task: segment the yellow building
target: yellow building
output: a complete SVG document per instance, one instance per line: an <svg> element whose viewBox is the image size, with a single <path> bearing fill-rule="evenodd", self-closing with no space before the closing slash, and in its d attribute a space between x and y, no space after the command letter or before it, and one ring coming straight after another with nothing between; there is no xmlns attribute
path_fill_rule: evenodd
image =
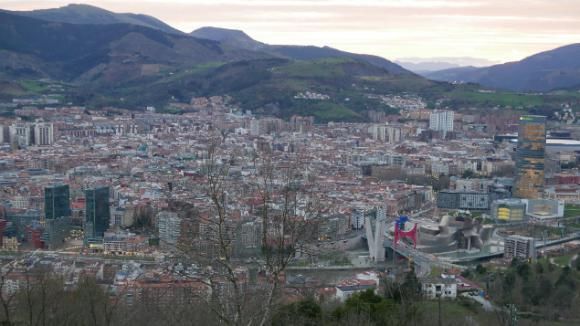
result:
<svg viewBox="0 0 580 326"><path fill-rule="evenodd" d="M526 204L524 201L516 199L507 199L503 200L498 200L492 203L491 208L491 212L493 217L498 220L507 221L521 221L524 219L526 212Z"/></svg>

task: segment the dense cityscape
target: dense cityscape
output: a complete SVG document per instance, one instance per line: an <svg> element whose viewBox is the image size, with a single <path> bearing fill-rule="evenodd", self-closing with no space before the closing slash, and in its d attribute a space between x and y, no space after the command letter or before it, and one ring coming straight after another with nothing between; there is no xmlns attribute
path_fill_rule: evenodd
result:
<svg viewBox="0 0 580 326"><path fill-rule="evenodd" d="M276 273L286 300L310 293L318 298L341 301L360 291L380 288L382 278L397 280L413 267L426 297L457 299L464 295L488 308L493 306L494 293L467 272L472 268L506 268L514 258L525 262L548 261L556 266L577 266L580 241L576 203L579 199L577 158L580 142L570 139L580 131L575 125L547 122L545 117L508 112L489 114L466 110L462 112L425 110L404 102L400 115L376 115L373 123L338 123L316 124L312 117L293 116L289 121L270 117L257 117L230 104L227 97L193 98L190 105L193 112L181 115L157 114L152 106L143 113L114 109L93 111L82 107L26 106L16 111L18 117L2 119L1 198L3 260L13 262L3 269L3 293L17 293L27 282L27 272L47 269L64 280L67 287L75 287L89 276L127 303L155 298L158 304L189 301L216 291L233 291L221 271L205 269L226 254L241 284L258 287L271 282L269 273ZM264 267L263 246L269 242L293 246L285 267ZM303 224L299 232L278 229L276 225L285 214ZM219 174L221 185L212 185ZM215 240L226 235L224 243Z"/></svg>
<svg viewBox="0 0 580 326"><path fill-rule="evenodd" d="M450 50L435 46L431 58L401 58L393 62L376 55L353 53L325 46L268 44L254 39L241 30L204 26L189 32L147 15L113 12L84 3L51 9L24 1L5 3L9 10L0 9L0 325L69 325L73 326L128 325L309 325L580 325L580 87L580 44L564 44L567 34L549 42L544 51L513 62L459 56L472 50L458 49L455 57L435 57ZM359 9L371 17L374 10L402 25L390 10L398 11L415 26L420 13L437 7L445 12L470 11L472 5L444 1L365 1L363 9L339 0L276 4L275 14L298 15L286 37L310 25L316 31L334 27L305 24L323 8L327 18L339 14L357 21ZM249 20L265 18L273 3L260 1L261 15L249 10L257 4L226 0L217 11L225 22L231 13ZM430 52L423 32L408 32L415 41L406 43L388 33L394 51L411 54ZM177 4L169 1L160 16L198 6L201 12L217 5L193 0ZM473 6L491 9L506 5L487 0ZM491 53L498 57L504 45L488 40ZM525 13L501 21L528 21ZM545 1L535 1L530 10L539 10ZM142 8L160 5L155 1L146 1ZM307 6L312 16L292 6ZM347 36L353 40L365 33L359 32Z"/></svg>

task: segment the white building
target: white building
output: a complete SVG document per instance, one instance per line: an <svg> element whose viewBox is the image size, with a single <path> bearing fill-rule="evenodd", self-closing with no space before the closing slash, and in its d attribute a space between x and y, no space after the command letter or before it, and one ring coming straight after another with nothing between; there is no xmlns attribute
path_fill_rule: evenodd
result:
<svg viewBox="0 0 580 326"><path fill-rule="evenodd" d="M399 126L388 126L390 125L386 126L386 134L388 143L393 144L399 143L403 140L402 133L402 128Z"/></svg>
<svg viewBox="0 0 580 326"><path fill-rule="evenodd" d="M35 144L41 146L46 146L54 144L54 128L53 124L49 123L37 123L34 127L34 136Z"/></svg>
<svg viewBox="0 0 580 326"><path fill-rule="evenodd" d="M174 212L162 211L157 214L157 223L159 235L160 243L163 246L175 246L177 243L181 233L181 218Z"/></svg>
<svg viewBox="0 0 580 326"><path fill-rule="evenodd" d="M530 237L526 237L517 235L513 235L506 238L504 244L504 259L509 260L516 258L517 259L536 259L536 246L535 239Z"/></svg>
<svg viewBox="0 0 580 326"><path fill-rule="evenodd" d="M373 139L391 144L395 144L401 142L403 138L402 137L402 130L401 126L395 125L373 125L368 128L369 133Z"/></svg>
<svg viewBox="0 0 580 326"><path fill-rule="evenodd" d="M336 287L336 298L343 302L355 293L365 291L371 289L376 293L379 283L379 279L378 275L374 272L364 272L356 275L356 279L350 279L344 280L338 283Z"/></svg>
<svg viewBox="0 0 580 326"><path fill-rule="evenodd" d="M33 128L31 124L25 123L15 123L9 127L10 141L22 147L29 146L33 144Z"/></svg>
<svg viewBox="0 0 580 326"><path fill-rule="evenodd" d="M422 291L424 296L429 299L443 298L454 299L457 297L457 283L456 279L452 276L447 275L443 275L440 277L433 277L427 278L422 280Z"/></svg>
<svg viewBox="0 0 580 326"><path fill-rule="evenodd" d="M454 111L439 111L435 110L430 114L430 118L429 129L436 131L451 132L454 130Z"/></svg>
<svg viewBox="0 0 580 326"><path fill-rule="evenodd" d="M259 136L261 132L260 123L260 121L256 119L252 119L251 121L250 119L250 126L249 128L251 137L252 136Z"/></svg>

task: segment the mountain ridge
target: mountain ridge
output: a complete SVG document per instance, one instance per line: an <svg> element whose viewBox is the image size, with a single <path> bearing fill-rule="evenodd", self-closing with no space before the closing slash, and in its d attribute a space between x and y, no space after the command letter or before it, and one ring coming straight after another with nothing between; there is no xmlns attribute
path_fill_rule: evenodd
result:
<svg viewBox="0 0 580 326"><path fill-rule="evenodd" d="M76 24L100 24L105 25L109 24L124 23L149 27L173 34L185 34L154 17L142 14L124 13L116 13L95 6L84 4L70 4L62 7L47 9L40 9L29 11L16 11L0 10L6 12L17 15L49 21Z"/></svg>
<svg viewBox="0 0 580 326"><path fill-rule="evenodd" d="M121 80L134 78L145 65L173 66L192 65L216 60L227 61L249 59L265 56L247 51L229 51L222 48L218 42L204 39L198 39L185 34L172 34L144 26L123 23L115 24L76 24L46 21L0 11L0 50L2 57L15 59L0 61L0 70L17 72L20 66L27 71L29 75L34 75L34 67L39 77L48 77L59 80L74 81L92 70L91 74L95 75L95 69L100 70L101 75L111 77L105 82L115 82L114 74Z"/></svg>
<svg viewBox="0 0 580 326"><path fill-rule="evenodd" d="M388 60L377 56L351 53L328 47L279 45L270 45L256 41L242 31L206 27L203 34L170 33L157 28L129 22L120 22L88 24L48 21L0 10L0 84L7 85L13 91L4 93L0 87L0 98L9 100L15 96L39 95L34 89L26 86L32 81L40 79L67 83L67 102L95 108L113 106L137 109L152 105L177 113L171 103L189 103L193 97L223 95L230 95L241 108L255 112L287 118L294 114L315 116L317 121L364 121L369 118L368 112L398 113L385 99L392 95L409 94L423 98L429 107L498 107L532 109L541 112L561 105L561 98L577 100L566 95L546 97L536 94L511 94L504 92L483 92L477 84L455 85L445 82L431 81L411 72ZM313 98L303 98L306 93L321 95Z"/></svg>
<svg viewBox="0 0 580 326"><path fill-rule="evenodd" d="M59 82L63 81L71 85L70 102L92 107L121 106L128 108L142 108L149 105L165 107L171 102L188 103L192 97L222 95L231 95L241 107L261 113L285 117L295 114L313 115L319 121L364 121L368 110L388 112L393 109L378 100L367 97L367 93L375 89L385 92L392 91L405 91L432 86L431 82L411 73L396 73L357 58L332 56L339 50L328 48L314 48L313 53L306 51L307 60L295 60L282 55L272 55L265 51L259 52L230 47L217 41L197 38L186 34L172 34L148 27L126 23L104 24L75 24L47 21L0 11L0 77L13 81L45 78ZM327 100L320 101L297 99L297 95L308 91L329 95ZM300 48L284 47L285 50L300 51Z"/></svg>
<svg viewBox="0 0 580 326"><path fill-rule="evenodd" d="M483 68L467 69L450 69L432 73L427 75L431 79L450 82L465 82L478 83L484 86L499 89L504 89L514 91L534 91L545 92L560 89L574 88L580 85L580 43L576 43L541 52L525 58L519 61L510 62Z"/></svg>
<svg viewBox="0 0 580 326"><path fill-rule="evenodd" d="M207 26L193 31L189 34L198 37L223 42L228 45L233 46L240 45L245 49L250 49L262 51L272 55L295 60L313 60L331 57L349 58L363 61L387 70L392 73L399 74L413 74L394 62L378 56L362 54L352 53L325 46L321 47L315 46L281 45L271 45L257 41L252 38L243 31L216 27Z"/></svg>

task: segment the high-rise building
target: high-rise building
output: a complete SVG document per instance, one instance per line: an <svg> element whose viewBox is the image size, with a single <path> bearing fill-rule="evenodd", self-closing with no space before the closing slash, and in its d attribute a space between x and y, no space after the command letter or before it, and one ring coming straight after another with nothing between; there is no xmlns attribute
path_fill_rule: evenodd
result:
<svg viewBox="0 0 580 326"><path fill-rule="evenodd" d="M68 185L54 185L56 186L46 187L45 190L45 203L44 210L46 219L54 219L64 217L71 217L70 198L70 191Z"/></svg>
<svg viewBox="0 0 580 326"><path fill-rule="evenodd" d="M388 142L388 143L393 144L399 143L403 140L402 133L402 128L399 126L394 126L388 125L385 132L387 136Z"/></svg>
<svg viewBox="0 0 580 326"><path fill-rule="evenodd" d="M54 219L46 220L45 224L44 231L41 236L41 239L45 247L51 250L59 249L64 243L66 237L69 233L71 228L70 219L67 217L60 217Z"/></svg>
<svg viewBox="0 0 580 326"><path fill-rule="evenodd" d="M7 130L7 128L2 125L0 125L0 144L7 142L7 135L5 135L5 130Z"/></svg>
<svg viewBox="0 0 580 326"><path fill-rule="evenodd" d="M546 134L546 116L525 115L520 117L519 124L518 143L517 147L516 162L517 173L514 193L516 197L534 199L541 198L544 188L545 183L544 170L545 156Z"/></svg>
<svg viewBox="0 0 580 326"><path fill-rule="evenodd" d="M454 111L439 111L435 110L430 114L430 118L429 129L436 131L448 132L452 132L454 129Z"/></svg>
<svg viewBox="0 0 580 326"><path fill-rule="evenodd" d="M34 134L35 144L42 146L52 145L54 142L54 129L53 124L49 123L37 123L34 127Z"/></svg>
<svg viewBox="0 0 580 326"><path fill-rule="evenodd" d="M242 224L240 228L240 244L243 249L253 249L261 247L262 235L262 226L261 222L257 221L247 222Z"/></svg>
<svg viewBox="0 0 580 326"><path fill-rule="evenodd" d="M106 230L108 229L110 221L109 191L109 187L98 187L100 188L89 189L85 190L85 237L87 240L98 239L102 239Z"/></svg>
<svg viewBox="0 0 580 326"><path fill-rule="evenodd" d="M164 247L175 247L179 239L181 232L181 225L182 219L174 212L162 211L157 214L157 223L159 235L160 244Z"/></svg>
<svg viewBox="0 0 580 326"><path fill-rule="evenodd" d="M402 139L402 130L401 126L393 125L373 125L368 128L368 132L370 133L374 140L378 140L392 144L400 143Z"/></svg>
<svg viewBox="0 0 580 326"><path fill-rule="evenodd" d="M15 123L9 127L9 133L10 141L15 144L22 147L31 146L34 142L34 137L33 128L31 124L27 123Z"/></svg>

